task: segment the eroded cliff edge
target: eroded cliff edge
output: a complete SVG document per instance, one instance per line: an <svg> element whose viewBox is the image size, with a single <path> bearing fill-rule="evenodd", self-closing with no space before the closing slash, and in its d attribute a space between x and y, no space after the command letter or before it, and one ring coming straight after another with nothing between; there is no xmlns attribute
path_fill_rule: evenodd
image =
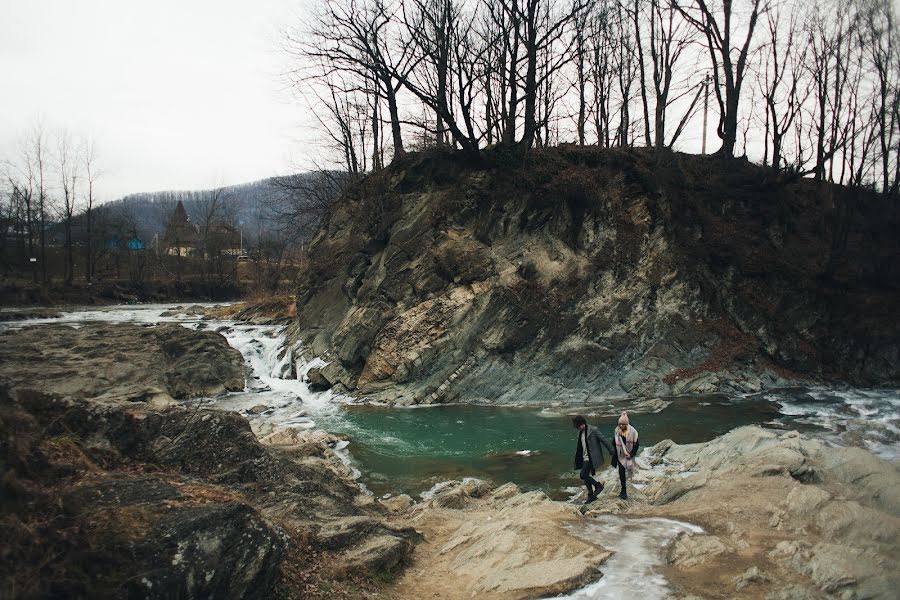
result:
<svg viewBox="0 0 900 600"><path fill-rule="evenodd" d="M496 150L476 165L451 152L412 156L356 184L331 208L310 248L310 263L298 279L297 330L305 352L331 361L321 372L326 381L359 395L406 404L451 401L589 400L594 395L642 396L724 391L752 392L796 378L839 380L862 384L896 384L900 379L900 324L894 316L900 304L900 239L896 207L880 195L789 177L743 161L630 149L612 150L563 147L532 152L524 161Z"/></svg>

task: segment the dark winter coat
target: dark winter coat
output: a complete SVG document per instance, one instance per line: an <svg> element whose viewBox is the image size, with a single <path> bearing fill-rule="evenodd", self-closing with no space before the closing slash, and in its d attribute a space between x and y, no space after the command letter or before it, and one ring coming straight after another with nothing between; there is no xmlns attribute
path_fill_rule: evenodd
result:
<svg viewBox="0 0 900 600"><path fill-rule="evenodd" d="M604 462L601 446L606 448L611 456L613 453L613 449L609 442L600 434L596 427L590 425L586 425L586 436L588 448L588 453L593 471L594 470L601 468ZM577 444L575 458L575 469L581 469L584 465L583 451L581 439L581 433L579 430L577 438Z"/></svg>

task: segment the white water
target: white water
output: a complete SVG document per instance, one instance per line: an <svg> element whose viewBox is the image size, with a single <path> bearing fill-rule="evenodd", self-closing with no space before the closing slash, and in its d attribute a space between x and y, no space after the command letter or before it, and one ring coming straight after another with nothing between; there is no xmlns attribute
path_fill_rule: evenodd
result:
<svg viewBox="0 0 900 600"><path fill-rule="evenodd" d="M642 600L664 600L670 597L671 590L661 571L665 564L665 551L677 534L681 532L696 533L702 532L701 528L687 523L661 518L630 518L613 515L602 515L570 529L579 538L598 543L615 554L600 567L602 575L598 581L563 598L574 600L595 600L617 598L636 598Z"/></svg>
<svg viewBox="0 0 900 600"><path fill-rule="evenodd" d="M290 361L291 353L287 347L283 327L270 325L251 325L225 320L213 320L186 313L194 306L210 307L216 304L145 304L112 306L61 312L59 318L44 318L0 323L1 329L14 329L34 325L61 324L78 327L91 322L155 325L161 323L179 323L189 329L219 331L232 347L240 351L250 369L245 391L209 399L202 399L204 403L212 404L221 409L244 413L254 406L263 405L269 408L262 415L246 415L252 419L276 425L312 429L322 420L325 429L342 419L338 406L342 398L336 398L331 392L313 393L302 379L310 368L324 366L324 362L318 359L294 366L299 378L292 378Z"/></svg>
<svg viewBox="0 0 900 600"><path fill-rule="evenodd" d="M778 403L782 414L791 417L790 421L815 426L825 430L824 438L839 445L862 442L870 451L889 460L900 459L900 391L891 389L857 389L853 388L839 389L815 387L802 390L775 390L764 393L764 398Z"/></svg>

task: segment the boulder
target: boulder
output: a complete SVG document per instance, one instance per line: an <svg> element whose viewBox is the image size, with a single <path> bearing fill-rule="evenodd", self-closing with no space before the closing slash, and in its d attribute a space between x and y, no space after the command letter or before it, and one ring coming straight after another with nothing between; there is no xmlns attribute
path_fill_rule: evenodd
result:
<svg viewBox="0 0 900 600"><path fill-rule="evenodd" d="M816 515L821 507L831 499L831 495L825 490L815 486L805 485L797 485L788 495L786 502L788 512L794 516L798 516L807 518Z"/></svg>
<svg viewBox="0 0 900 600"><path fill-rule="evenodd" d="M176 324L165 324L153 329L166 359L165 373L168 387L173 397L177 399L219 395L228 391L242 391L245 385L246 369L243 358L239 352L228 344L224 337L217 333L205 331L193 331Z"/></svg>
<svg viewBox="0 0 900 600"><path fill-rule="evenodd" d="M134 558L130 568L141 575L128 583L129 596L147 598L200 597L225 597L264 598L274 586L286 543L283 533L275 531L248 506L235 503L211 504L201 506L173 508L162 513L147 535L122 550Z"/></svg>
<svg viewBox="0 0 900 600"><path fill-rule="evenodd" d="M732 551L717 536L682 533L678 534L667 552L667 563L687 568L704 563L710 559Z"/></svg>
<svg viewBox="0 0 900 600"><path fill-rule="evenodd" d="M886 571L887 566L872 552L842 545L827 543L818 543L810 550L793 555L787 562L790 567L813 580L821 592L852 598L894 598L897 589L896 574Z"/></svg>
<svg viewBox="0 0 900 600"><path fill-rule="evenodd" d="M743 573L734 579L736 589L741 590L750 585L758 583L764 583L770 581L770 578L761 572L758 567L754 566Z"/></svg>
<svg viewBox="0 0 900 600"><path fill-rule="evenodd" d="M895 512L900 474L894 465L858 448L835 447L792 431L778 432L757 427L741 427L703 444L678 445L667 441L645 450L642 459L654 467L640 471L647 484L643 491L653 505L640 510L696 522L712 532L731 534L727 540L708 535L680 536L668 551L670 564L689 580L697 573L693 568L726 553L744 557L750 552L764 553L779 571L778 580L784 587L766 596L774 600L793 598L887 599L895 597L900 581L895 565L900 541L900 519ZM776 578L774 572L749 573L744 570L728 574L743 595L753 596L750 585L766 583L760 577ZM720 558L714 565L725 572L742 562ZM773 540L762 548L761 540ZM769 588L760 584L760 594ZM795 572L782 577L785 569Z"/></svg>
<svg viewBox="0 0 900 600"><path fill-rule="evenodd" d="M770 593L765 596L766 600L828 600L833 597L824 594L813 588L796 584L792 584Z"/></svg>
<svg viewBox="0 0 900 600"><path fill-rule="evenodd" d="M404 512L413 506L413 500L408 494L401 494L399 495L381 499L380 502L384 506L391 512L398 513Z"/></svg>
<svg viewBox="0 0 900 600"><path fill-rule="evenodd" d="M413 528L388 526L375 510L375 504L358 502L359 490L326 443L317 447L317 456L282 451L297 445L261 445L243 416L230 412L174 406L162 409L130 403L64 398L15 387L10 402L33 424L28 439L39 447L51 443L55 455L68 457L64 472L40 466L50 479L44 485L29 484L29 489L64 490L63 509L89 516L102 532L96 535L89 529L69 530L67 543L79 549L77 554L110 578L121 577L130 595L144 597L271 597L288 538L284 532L300 532L304 541L292 551L293 569L318 568L303 553L322 550L334 552L333 575L390 577L409 555L419 538ZM49 568L82 573L84 563L62 563L67 555L62 551ZM274 432L272 442L312 442L296 432ZM130 472L165 473L165 480L131 476ZM63 587L64 595L79 596L76 589ZM96 506L103 504L101 521ZM54 585L68 585L50 578Z"/></svg>
<svg viewBox="0 0 900 600"><path fill-rule="evenodd" d="M332 384L326 377L319 368L312 368L307 372L306 379L310 391L317 392L322 392L332 388Z"/></svg>

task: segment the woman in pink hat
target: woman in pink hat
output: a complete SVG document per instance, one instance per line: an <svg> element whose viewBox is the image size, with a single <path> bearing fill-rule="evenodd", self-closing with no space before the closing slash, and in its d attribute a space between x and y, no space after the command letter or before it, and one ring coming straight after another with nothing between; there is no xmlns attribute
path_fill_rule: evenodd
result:
<svg viewBox="0 0 900 600"><path fill-rule="evenodd" d="M634 458L637 454L639 448L638 433L636 429L630 425L627 413L623 411L618 420L618 425L614 432L614 439L616 451L613 456L614 460L618 465L618 469L621 486L619 498L623 499L627 499L626 483L626 472L629 478L633 475Z"/></svg>

